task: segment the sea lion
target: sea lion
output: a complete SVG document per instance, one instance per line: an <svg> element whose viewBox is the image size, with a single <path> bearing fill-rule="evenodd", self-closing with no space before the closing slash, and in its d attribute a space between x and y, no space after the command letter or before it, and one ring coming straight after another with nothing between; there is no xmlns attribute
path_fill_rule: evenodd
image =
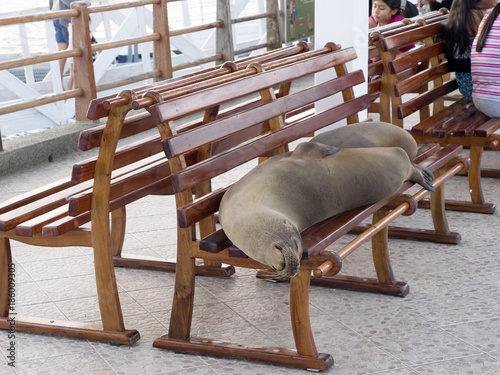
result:
<svg viewBox="0 0 500 375"><path fill-rule="evenodd" d="M411 163L411 157L416 156L417 146L412 138L406 131L391 124L379 123L361 123L336 129L319 135L308 142L299 144L294 151L275 156L260 164L233 185L224 195L219 209L219 220L228 238L248 256L271 267L282 277L293 277L297 272L302 254L302 248L300 232L313 224L345 211L381 200L397 192L404 182L409 180L418 183L432 191L432 173ZM343 148L343 144L354 147L357 137L362 148ZM380 146L387 142L391 147L371 147L373 143ZM338 146L328 145L317 141L334 143ZM394 147L400 141L404 148Z"/></svg>

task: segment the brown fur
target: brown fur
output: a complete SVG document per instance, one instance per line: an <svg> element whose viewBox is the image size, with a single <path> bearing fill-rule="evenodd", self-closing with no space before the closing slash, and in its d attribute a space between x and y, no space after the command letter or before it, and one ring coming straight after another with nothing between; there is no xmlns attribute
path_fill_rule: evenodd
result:
<svg viewBox="0 0 500 375"><path fill-rule="evenodd" d="M315 223L350 209L379 201L395 194L406 180L417 182L432 189L428 179L432 176L412 164L408 153L415 157L417 147L410 135L407 139L405 131L391 124L375 124L381 134L374 133L376 141L371 140L372 129L368 130L367 124L357 124L337 129L314 138L315 142L300 143L294 151L273 157L256 167L231 187L223 197L220 208L220 221L227 236L232 242L250 257L273 268L283 276L292 276L297 272L302 254L300 231ZM330 142L339 145L343 142L350 147L354 146L356 137L363 148L339 148L317 142ZM389 147L371 147L370 143L383 144L383 135L387 135ZM403 147L392 147L398 137ZM366 131L367 137L363 136L361 131Z"/></svg>

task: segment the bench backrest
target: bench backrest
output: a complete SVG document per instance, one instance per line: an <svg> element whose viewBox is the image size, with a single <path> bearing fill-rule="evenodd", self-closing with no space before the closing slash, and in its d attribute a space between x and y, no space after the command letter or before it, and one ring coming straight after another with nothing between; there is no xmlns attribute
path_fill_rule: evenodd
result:
<svg viewBox="0 0 500 375"><path fill-rule="evenodd" d="M391 98L391 119L383 118L384 122L389 120L394 124L403 126L403 119L417 111L420 115L420 121L424 120L430 116L430 105L433 104L433 113L436 113L444 108L444 102L443 97L457 89L456 79L450 79L448 63L444 57L443 44L440 37L444 29L444 21L440 21L389 37L375 33L372 36L381 56L386 77L382 84L382 94ZM397 52L401 47L412 43L422 45L420 47L398 55ZM416 96L403 100L403 95L417 92Z"/></svg>
<svg viewBox="0 0 500 375"><path fill-rule="evenodd" d="M407 19L379 27L370 29L369 43L370 43L368 53L369 57L368 72L369 81L368 86L368 91L372 103L369 109L369 113L379 113L382 121L390 122L390 101L384 97L380 97L380 102L374 101L379 98L382 90L382 83L383 63L380 57L380 52L374 43L382 36L386 38L392 37L402 33L416 29L429 24L446 22L448 15L448 11L445 7L440 10L428 13L411 19ZM415 71L408 70L402 74L410 77Z"/></svg>
<svg viewBox="0 0 500 375"><path fill-rule="evenodd" d="M250 64L254 62L263 63L292 56L309 50L310 46L304 42L299 43L274 50L255 56L240 59L235 62L231 62L220 66L214 66L186 75L157 82L136 88L132 90L137 98L142 98L148 91L153 90L160 92L170 91L176 89L212 78L220 77L233 71L243 69ZM125 104L124 100L113 94L93 100L90 105L86 116L91 120L97 120L109 115L109 111L112 107Z"/></svg>
<svg viewBox="0 0 500 375"><path fill-rule="evenodd" d="M100 146L98 155L73 165L72 182L80 186L89 185L85 188L67 198L69 217L65 217L43 228L47 235L61 234L90 221L92 208L98 200L103 209L113 211L149 194L171 194L170 173L170 166L163 152L160 137L155 129L158 123L147 111L131 116L126 116L140 100L146 103L145 108L158 100L177 98L247 76L256 75L257 71L244 64L237 65L227 64L211 71L224 70L225 74L202 80L197 76L195 80L188 79L184 81L185 85L181 85L178 79L163 82L157 86L148 86L149 90L139 97L136 91L124 91L116 97L120 105L112 104L110 108L106 125L97 127L83 131L80 136L79 145L80 150L91 150ZM302 43L294 48L284 48L279 51L266 53L257 60L264 61L263 66L271 71L279 67L306 60L332 51L330 46L313 51L307 51L307 44ZM255 105L255 103L244 103L235 109L214 113L215 118L222 118L238 111L242 111ZM200 126L204 120L195 120L182 126L181 132ZM119 140L136 135L140 139L124 146L118 146ZM281 96L287 95L291 87L290 83L285 82L280 88L276 95ZM223 140L213 147L223 149L229 147L228 140ZM96 99L97 107L107 103ZM193 154L187 158L188 162L197 155ZM231 72L226 71L227 66L231 66ZM256 59L251 58L246 63L250 63ZM143 104L139 104L136 108L142 108ZM160 91L151 91L155 87Z"/></svg>
<svg viewBox="0 0 500 375"><path fill-rule="evenodd" d="M165 152L172 170L172 186L175 192L178 210L179 226L186 228L200 221L210 219L212 214L216 212L221 198L228 186L223 186L212 192L204 187L206 195L197 194L199 199L193 200L192 193L194 188L198 194L199 187L210 183L211 180L245 163L263 156L267 156L286 151L289 143L336 122L347 118L349 123L358 121L358 112L367 109L369 105L369 95L354 98L353 87L364 82L364 77L362 71L346 73L345 63L357 57L353 48L346 48L271 71L263 71L256 75L238 80L215 88L190 95L182 99L175 99L150 106L150 111L160 124L159 128ZM259 94L261 98L258 106L226 118L208 122L203 126L180 133L175 124L176 120L195 111L204 110L208 112L224 103L251 94ZM335 69L337 76L315 86L302 88L298 91L282 97L275 97L273 87L291 81L306 77L328 69ZM343 102L323 111L287 124L282 120L287 113L311 104L338 93L342 93ZM186 161L187 156L201 150L210 150L213 144L230 136L235 138L231 148L217 153L209 152L190 165ZM248 132L253 128L265 122L269 123L269 129L263 132Z"/></svg>

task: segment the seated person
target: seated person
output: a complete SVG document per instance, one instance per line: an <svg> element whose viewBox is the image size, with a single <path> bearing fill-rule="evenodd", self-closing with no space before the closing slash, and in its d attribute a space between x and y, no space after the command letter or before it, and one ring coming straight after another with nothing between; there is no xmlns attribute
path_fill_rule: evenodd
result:
<svg viewBox="0 0 500 375"><path fill-rule="evenodd" d="M478 29L478 33L473 43L471 55L472 95L474 105L482 112L491 117L500 117L500 1L483 19Z"/></svg>

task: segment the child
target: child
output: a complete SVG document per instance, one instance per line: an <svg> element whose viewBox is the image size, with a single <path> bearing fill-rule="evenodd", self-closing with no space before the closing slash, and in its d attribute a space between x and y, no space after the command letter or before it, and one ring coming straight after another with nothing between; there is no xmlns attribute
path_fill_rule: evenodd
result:
<svg viewBox="0 0 500 375"><path fill-rule="evenodd" d="M479 27L477 35L473 43L471 57L471 71L473 88L472 95L474 104L477 108L488 116L497 118L500 117L500 1L483 19Z"/></svg>
<svg viewBox="0 0 500 375"><path fill-rule="evenodd" d="M372 8L372 14L369 18L369 28L387 25L387 24L403 20L404 18L400 13L401 4L401 0L374 0Z"/></svg>
<svg viewBox="0 0 500 375"><path fill-rule="evenodd" d="M369 17L369 28L377 27L378 26L382 26L405 19L400 13L401 11L401 0L374 0L372 10L372 16ZM416 46L412 44L398 50L398 53L406 52L410 50ZM370 60L369 62L374 62L380 60L380 57L377 57Z"/></svg>

